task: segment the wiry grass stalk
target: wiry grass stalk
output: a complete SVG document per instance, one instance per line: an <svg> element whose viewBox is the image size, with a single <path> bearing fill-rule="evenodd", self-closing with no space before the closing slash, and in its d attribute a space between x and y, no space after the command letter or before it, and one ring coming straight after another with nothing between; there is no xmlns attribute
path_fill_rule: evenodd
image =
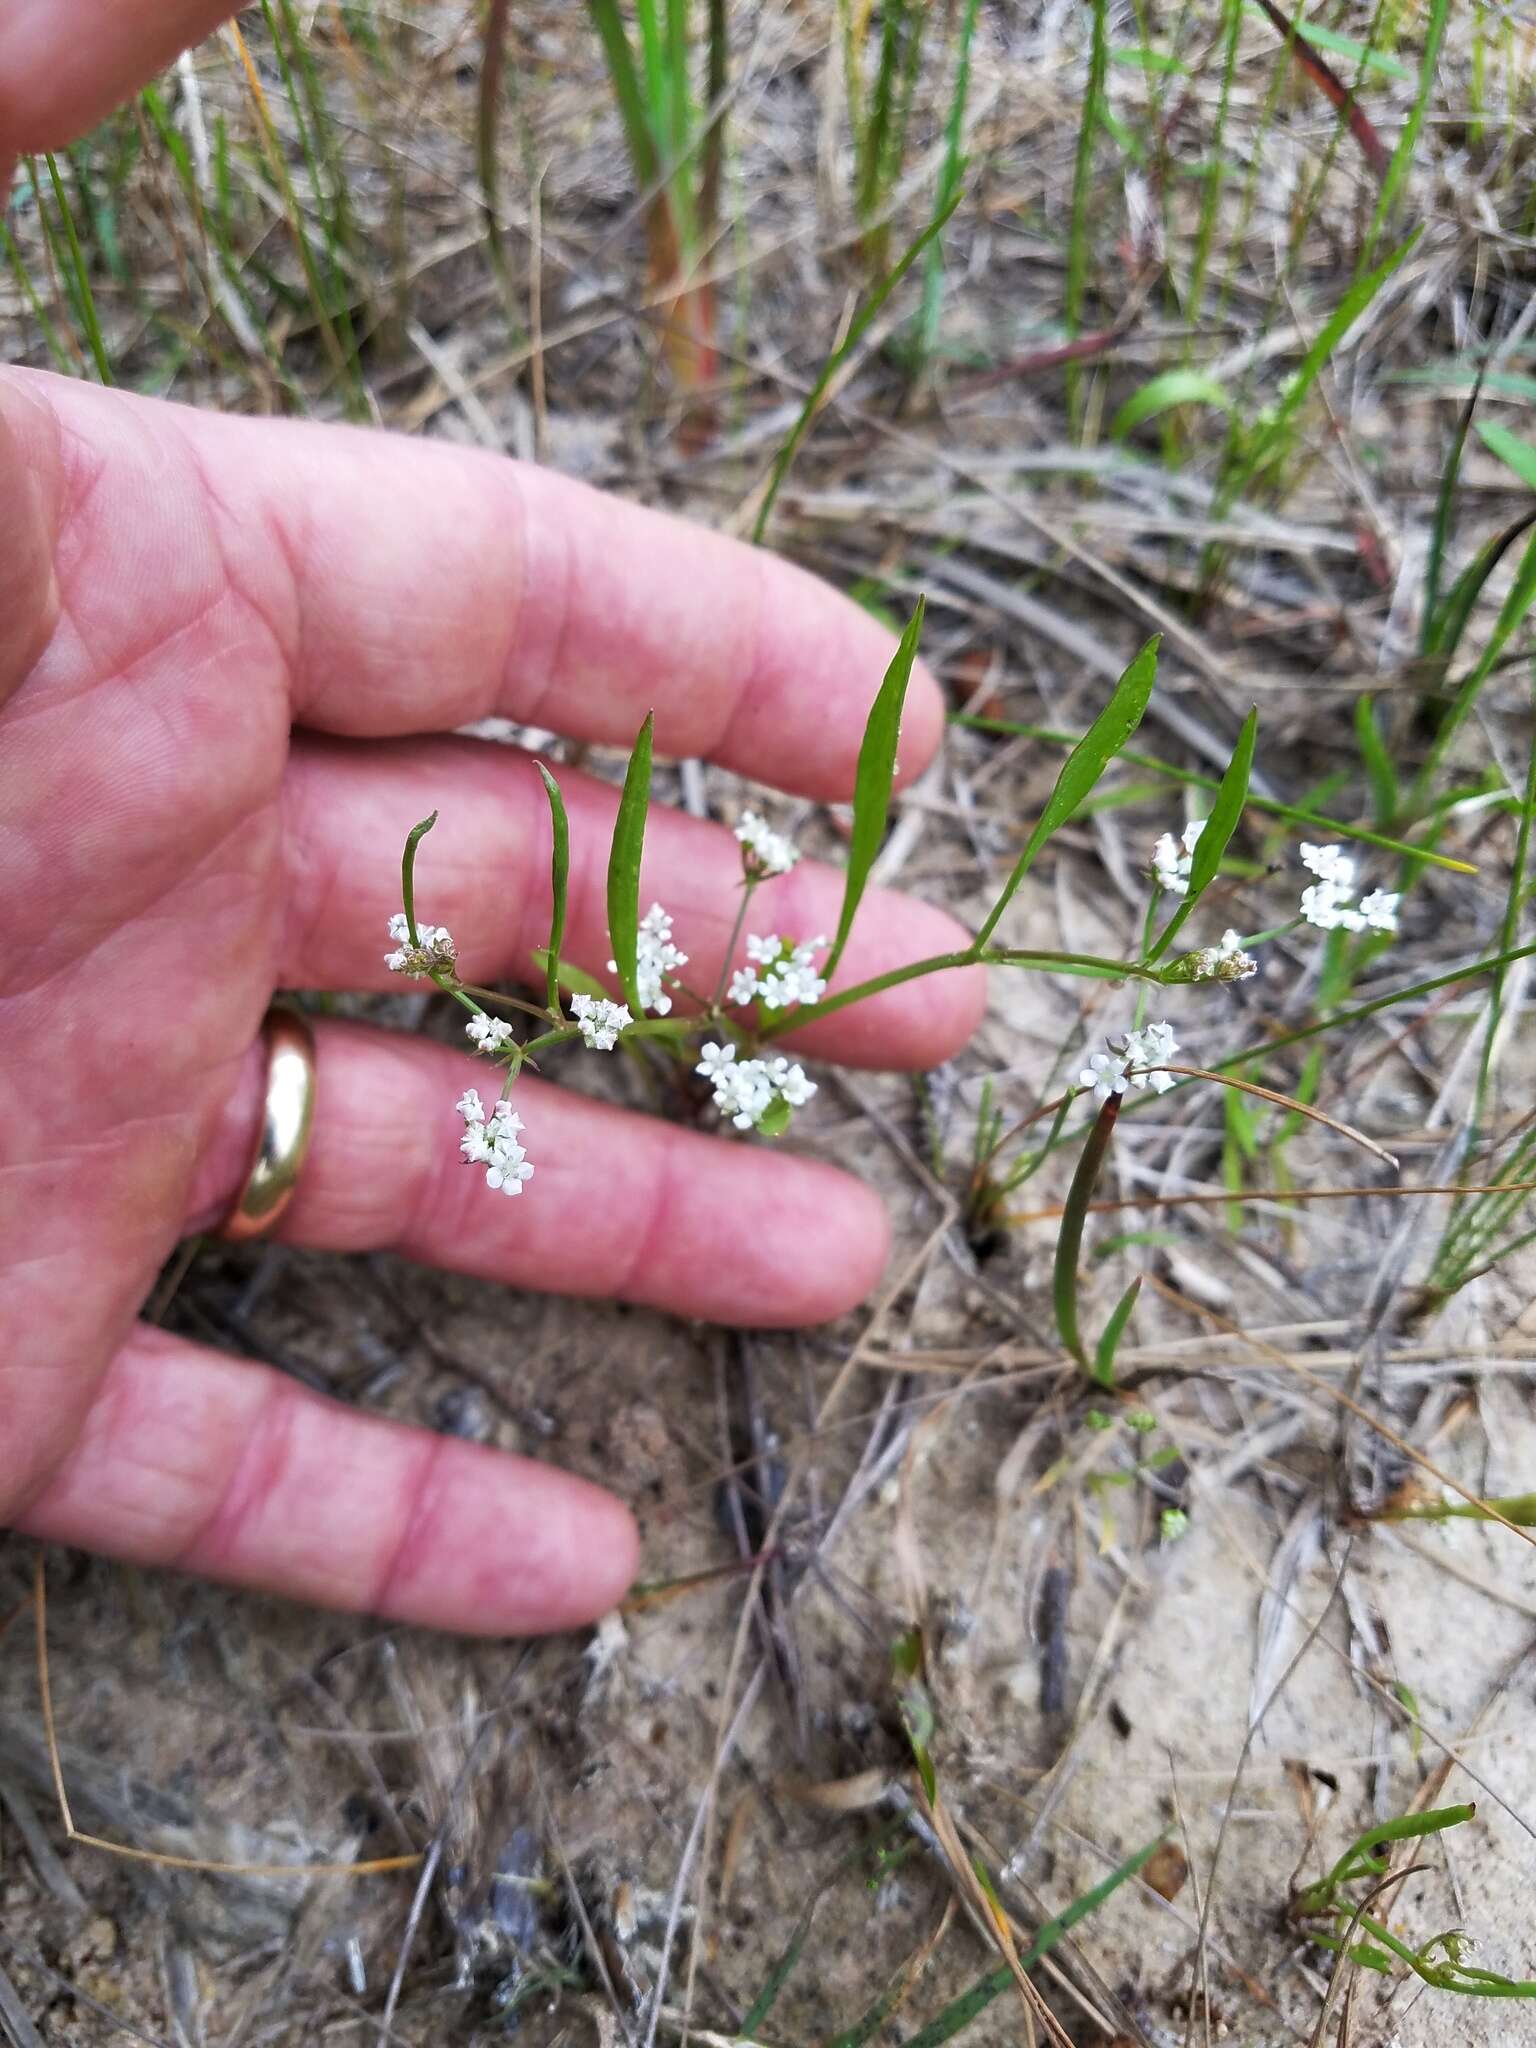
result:
<svg viewBox="0 0 1536 2048"><path fill-rule="evenodd" d="M1091 259L1091 214L1095 149L1105 110L1107 73L1107 0L1091 0L1092 12L1088 73L1074 164L1063 314L1066 334L1074 339L1080 332ZM1065 384L1069 417L1075 433L1081 429L1081 367L1074 362L1067 366Z"/></svg>

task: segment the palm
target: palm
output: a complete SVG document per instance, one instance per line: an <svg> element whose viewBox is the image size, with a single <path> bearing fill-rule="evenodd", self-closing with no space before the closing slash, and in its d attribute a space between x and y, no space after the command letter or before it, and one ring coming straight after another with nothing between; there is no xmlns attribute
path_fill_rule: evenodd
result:
<svg viewBox="0 0 1536 2048"><path fill-rule="evenodd" d="M418 870L423 914L454 929L467 972L480 979L525 971L548 916L546 818L529 760L441 733L491 711L557 724L578 737L622 742L654 699L662 750L704 753L819 796L844 794L887 643L863 616L795 571L532 471L383 437L229 422L19 374L0 387L0 719L0 812L11 830L0 1014L5 1057L7 1340L0 1352L0 1520L148 1561L167 1560L320 1598L475 1628L549 1625L597 1610L631 1570L634 1540L622 1509L577 1481L341 1412L252 1367L221 1359L133 1322L157 1267L183 1231L215 1224L240 1188L261 1095L258 1025L274 987L378 988L403 834L429 808L445 813ZM455 1166L453 1105L468 1055L331 1022L320 1028L315 1140L284 1234L312 1246L393 1248L468 1272L746 1322L812 1321L852 1305L879 1273L885 1227L871 1196L828 1168L685 1134L522 1083L538 1191L511 1212ZM673 909L705 985L720 965L736 903L735 845L721 829L661 813L648 836L645 887ZM951 1050L975 1016L975 979L958 977L913 1009L887 996L807 1033L810 1049L868 1062L920 1065ZM600 876L614 796L603 783L564 774L574 843L570 952L593 969L607 956ZM849 979L953 944L947 919L894 898L874 899L846 966ZM805 867L774 886L774 921L804 934L836 917L837 876ZM936 696L920 678L909 723L910 769L937 737ZM581 1227L599 1170L612 1205L600 1233ZM465 1586L457 1561L490 1545L486 1581Z"/></svg>

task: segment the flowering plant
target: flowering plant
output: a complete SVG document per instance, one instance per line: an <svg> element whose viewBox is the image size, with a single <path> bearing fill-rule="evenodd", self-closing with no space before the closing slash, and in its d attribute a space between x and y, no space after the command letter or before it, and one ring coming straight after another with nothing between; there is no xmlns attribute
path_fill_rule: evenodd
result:
<svg viewBox="0 0 1536 2048"><path fill-rule="evenodd" d="M1207 814L1159 837L1151 850L1146 940L1138 959L1013 949L995 941L995 929L1042 847L1080 808L1137 728L1155 682L1158 641L1149 641L1122 675L1104 711L1072 750L998 897L968 947L837 988L836 975L888 824L901 714L924 612L919 602L872 706L859 757L843 900L835 934L807 936L748 929L756 893L792 871L800 856L792 840L756 809L744 809L733 828L741 853L741 900L716 988L709 995L687 985L687 936L660 902L641 909L641 868L652 770L652 721L648 716L631 752L614 826L606 879L612 991L561 959L569 881L569 826L558 783L540 763L552 823L551 916L548 944L535 956L546 980L543 1007L464 982L451 933L415 917L415 861L436 812L409 834L402 863L402 910L390 920L392 970L430 981L464 1008L469 1045L500 1069L500 1089L488 1110L473 1087L460 1098L461 1151L496 1193L517 1196L535 1173L510 1096L524 1065L563 1044L607 1054L643 1039L659 1041L703 1081L720 1116L736 1130L776 1139L818 1091L802 1065L771 1049L778 1036L891 987L943 969L980 964L1137 983L1143 993L1132 1023L1107 1049L1093 1051L1058 1105L1053 1145L1070 1102L1086 1096L1096 1109L1068 1208L1085 1209L1123 1100L1134 1091L1162 1096L1184 1079L1217 1081L1331 1123L1322 1113L1227 1073L1175 1065L1179 1042L1171 1022L1142 1014L1148 987L1240 983L1258 975L1260 943L1308 925L1336 935L1395 931L1400 896L1378 888L1357 896L1354 863L1338 843L1300 845L1301 864L1312 876L1291 919L1251 937L1228 925L1213 942L1180 949L1175 943L1216 883L1247 802L1258 722L1250 713ZM1082 1213L1063 1230L1058 1250L1058 1316L1068 1348L1103 1380L1136 1291L1132 1287L1090 1363L1076 1329L1076 1267ZM523 1035L487 1004L522 1012L540 1027ZM1437 857L1359 832L1379 846ZM1159 931L1160 904L1174 905Z"/></svg>

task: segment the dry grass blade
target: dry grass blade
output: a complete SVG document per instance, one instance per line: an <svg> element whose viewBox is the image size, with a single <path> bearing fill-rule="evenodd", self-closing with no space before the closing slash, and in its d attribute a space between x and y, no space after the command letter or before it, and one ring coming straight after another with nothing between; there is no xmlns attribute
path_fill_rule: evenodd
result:
<svg viewBox="0 0 1536 2048"><path fill-rule="evenodd" d="M33 1595L37 1672L48 1759L61 1820L68 1840L122 1859L185 1872L269 1879L298 1879L306 1882L317 1877L378 1875L417 1867L423 1860L419 1854L351 1862L310 1864L221 1862L140 1849L95 1836L76 1827L67 1795L53 1707L48 1647L45 1569L41 1548L35 1553Z"/></svg>
<svg viewBox="0 0 1536 2048"><path fill-rule="evenodd" d="M1401 1164L1395 1156L1354 1127L1284 1093L1216 1071L1180 1065L1168 1064L1165 1071L1226 1086L1285 1109L1331 1129L1397 1170Z"/></svg>

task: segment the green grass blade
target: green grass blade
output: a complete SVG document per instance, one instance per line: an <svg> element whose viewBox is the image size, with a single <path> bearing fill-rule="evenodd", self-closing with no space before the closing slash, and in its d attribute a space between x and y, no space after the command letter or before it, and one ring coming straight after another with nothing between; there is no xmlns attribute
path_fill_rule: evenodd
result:
<svg viewBox="0 0 1536 2048"><path fill-rule="evenodd" d="M920 597L874 700L862 740L857 765L849 855L844 893L835 939L822 972L829 982L846 946L872 868L884 838L896 766L902 714L922 628L926 601Z"/></svg>
<svg viewBox="0 0 1536 2048"><path fill-rule="evenodd" d="M1423 801L1455 735L1472 711L1482 689L1507 644L1536 600L1536 534L1527 544L1512 585L1479 660L1458 687L1453 702L1449 705L1415 784L1416 799Z"/></svg>
<svg viewBox="0 0 1536 2048"><path fill-rule="evenodd" d="M1030 1969L1051 1951L1073 1928L1103 1905L1121 1886L1141 1870L1166 1839L1160 1834L1126 1859L1099 1884L1076 1898L1060 1915L1042 1926L1028 1950L1019 1956L1020 1967ZM937 2017L908 2038L903 2048L942 2048L1017 1981L1007 1964L999 1966L955 2000Z"/></svg>
<svg viewBox="0 0 1536 2048"><path fill-rule="evenodd" d="M1433 88L1438 61L1450 11L1449 0L1432 0L1415 100L1391 158L1361 255L1361 268L1371 261L1381 231L1391 213L1411 166Z"/></svg>
<svg viewBox="0 0 1536 2048"><path fill-rule="evenodd" d="M552 1014L560 1011L559 966L566 924L569 876L569 829L567 813L558 784L542 762L535 762L549 802L552 830L551 873L552 903L550 934L547 949L547 1005Z"/></svg>
<svg viewBox="0 0 1536 2048"><path fill-rule="evenodd" d="M935 212L942 212L958 193L964 169L964 123L969 91L971 56L980 0L967 0L959 34L955 78L946 122L945 152L936 195ZM922 362L929 361L937 344L944 285L942 245L932 242L925 255L923 294L919 327L919 355Z"/></svg>
<svg viewBox="0 0 1536 2048"><path fill-rule="evenodd" d="M74 217L63 188L55 157L45 152L44 159L54 196L63 224L71 267L71 294L86 334L98 375L103 385L111 386L114 381Z"/></svg>
<svg viewBox="0 0 1536 2048"><path fill-rule="evenodd" d="M853 320L843 343L827 360L770 472L768 485L752 531L754 545L762 541L777 496L799 446L832 379L852 353L891 293L925 250L936 241L964 195L957 191L875 287Z"/></svg>
<svg viewBox="0 0 1536 2048"><path fill-rule="evenodd" d="M600 39L638 185L644 190L657 182L660 172L660 155L640 77L625 25L615 0L588 0L589 10Z"/></svg>
<svg viewBox="0 0 1536 2048"><path fill-rule="evenodd" d="M1229 413L1233 408L1233 399L1224 386L1208 373L1190 369L1173 369L1152 378L1123 404L1114 417L1110 430L1112 439L1122 440L1147 420L1173 407L1188 404L1203 404Z"/></svg>
<svg viewBox="0 0 1536 2048"><path fill-rule="evenodd" d="M1232 488L1235 494L1279 452L1295 414L1341 341L1419 242L1423 229L1417 228L1405 243L1378 267L1353 283L1308 349L1300 366L1287 384L1271 416L1257 436L1236 475Z"/></svg>
<svg viewBox="0 0 1536 2048"><path fill-rule="evenodd" d="M1373 813L1378 824L1387 824L1397 816L1399 802L1399 786L1396 768L1377 723L1374 696L1364 694L1356 700L1354 719L1357 741L1371 794Z"/></svg>
<svg viewBox="0 0 1536 2048"><path fill-rule="evenodd" d="M1453 524L1457 484L1466 440L1481 393L1484 371L1480 368L1472 391L1458 421L1439 486L1427 560L1420 632L1420 652L1429 653L1433 647L1446 552Z"/></svg>
<svg viewBox="0 0 1536 2048"><path fill-rule="evenodd" d="M1065 331L1070 339L1080 332L1090 266L1089 231L1094 145L1107 108L1107 0L1093 0L1088 78L1080 122L1074 164L1063 311ZM1076 363L1068 365L1066 385L1069 414L1076 424L1081 373Z"/></svg>
<svg viewBox="0 0 1536 2048"><path fill-rule="evenodd" d="M638 954L640 871L651 784L654 713L647 713L631 754L613 832L607 878L607 905L610 940L627 1004L636 1021L645 1014L638 987Z"/></svg>
<svg viewBox="0 0 1536 2048"><path fill-rule="evenodd" d="M1258 713L1255 707L1247 716L1230 762L1218 788L1216 798L1194 849L1186 894L1146 957L1149 965L1164 954L1220 871L1220 864L1241 819L1246 803L1256 741Z"/></svg>
<svg viewBox="0 0 1536 2048"><path fill-rule="evenodd" d="M1155 683L1160 636L1152 636L1125 670L1104 710L1073 749L1009 879L977 935L977 946L985 944L1041 848L1074 814L1139 725Z"/></svg>
<svg viewBox="0 0 1536 2048"><path fill-rule="evenodd" d="M1448 664L1454 657L1473 610L1492 573L1509 549L1536 521L1534 509L1485 542L1471 562L1464 568L1444 600L1426 651Z"/></svg>

